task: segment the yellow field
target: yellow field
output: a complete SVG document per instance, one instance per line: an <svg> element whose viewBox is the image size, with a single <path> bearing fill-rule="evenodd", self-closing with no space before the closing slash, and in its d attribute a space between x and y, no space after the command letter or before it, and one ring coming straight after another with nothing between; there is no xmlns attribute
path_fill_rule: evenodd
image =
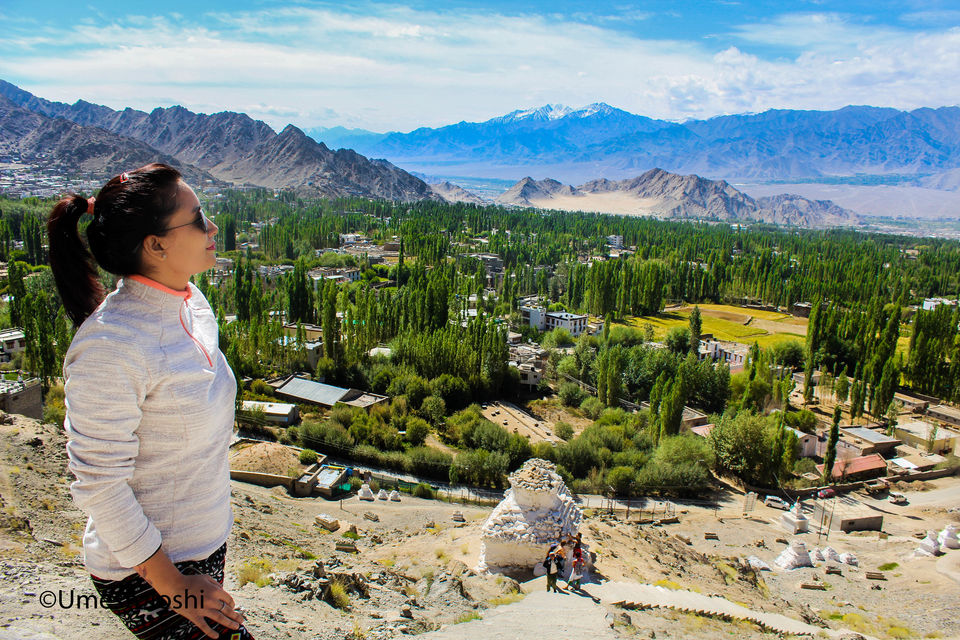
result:
<svg viewBox="0 0 960 640"><path fill-rule="evenodd" d="M716 339L751 344L756 341L763 349L783 341L792 340L804 343L807 320L786 314L745 308L729 305L708 305L699 305L702 318L702 334L713 334ZM656 340L662 340L671 327L688 326L692 305L680 308L674 308L654 316L628 317L626 324L639 328L648 323L652 326Z"/></svg>

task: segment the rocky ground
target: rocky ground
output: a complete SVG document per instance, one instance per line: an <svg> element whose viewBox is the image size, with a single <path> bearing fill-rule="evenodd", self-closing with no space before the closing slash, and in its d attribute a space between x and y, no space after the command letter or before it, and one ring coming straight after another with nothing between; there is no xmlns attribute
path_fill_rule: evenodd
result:
<svg viewBox="0 0 960 640"><path fill-rule="evenodd" d="M481 576L472 571L480 551L479 529L490 509L403 497L402 503L291 498L282 490L233 483L234 526L228 545L227 587L247 612L248 626L258 639L384 639L423 633L436 638L526 637L553 629L553 637L563 637L561 624L573 617L594 629L593 637L715 638L720 637L759 638L768 635L754 624L661 610L625 611L577 594L524 594L543 587L524 572L511 576ZM588 511L582 529L586 543L597 555L595 580L629 580L720 595L752 609L782 613L815 625L846 628L880 638L957 636L960 630L955 614L960 603L960 551L937 558L911 558L917 542L911 533L941 526L958 515L934 505L919 506L888 516L890 536L881 541L876 534L831 534L829 545L859 555L860 567L844 567L841 575L825 575L824 568L756 572L744 566L743 558L754 554L771 565L787 539L776 523L781 512L760 505L745 519L733 501L716 510L681 506L677 524L642 524ZM130 637L109 611L76 607L76 596L95 594L82 564L81 538L85 517L71 503L62 428L17 417L0 429L0 640L67 638L90 636L110 640ZM40 595L47 591L74 598L75 606L44 608ZM894 562L883 582L867 581L863 572ZM314 524L321 513L340 521L340 528L332 533ZM799 589L800 582L823 581L825 591ZM817 545L816 533L803 537L810 548ZM706 531L717 534L717 541L703 538ZM946 481L933 482L934 492ZM501 625L516 625L504 633ZM581 629L576 637L591 637Z"/></svg>

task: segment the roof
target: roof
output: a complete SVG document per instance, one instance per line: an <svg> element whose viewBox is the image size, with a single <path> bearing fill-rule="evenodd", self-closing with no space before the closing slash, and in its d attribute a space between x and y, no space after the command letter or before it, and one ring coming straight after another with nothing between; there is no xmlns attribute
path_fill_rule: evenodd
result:
<svg viewBox="0 0 960 640"><path fill-rule="evenodd" d="M850 435L874 444L900 444L901 440L886 435L886 434L862 427L850 427L840 429Z"/></svg>
<svg viewBox="0 0 960 640"><path fill-rule="evenodd" d="M956 432L941 426L933 425L932 423L924 421L909 421L902 423L898 423L895 429L923 439L928 439L932 428L936 426L937 430L936 435L936 440L947 440L960 436Z"/></svg>
<svg viewBox="0 0 960 640"><path fill-rule="evenodd" d="M878 454L872 454L845 460L839 458L835 463L832 470L832 477L841 479L844 475L848 476L874 470L886 470L886 461ZM817 470L822 473L824 465L817 465Z"/></svg>
<svg viewBox="0 0 960 640"><path fill-rule="evenodd" d="M696 426L690 428L690 431L701 437L708 437L711 431L715 428L716 424L707 424L705 425Z"/></svg>
<svg viewBox="0 0 960 640"><path fill-rule="evenodd" d="M939 404L941 405L929 406L927 410L928 414L935 414L951 416L956 419L960 419L960 409L947 405Z"/></svg>
<svg viewBox="0 0 960 640"><path fill-rule="evenodd" d="M787 426L785 428L793 432L797 437L799 441L803 441L804 439L815 438L817 437L813 435L799 430L793 427Z"/></svg>
<svg viewBox="0 0 960 640"><path fill-rule="evenodd" d="M288 403L280 403L256 401L243 401L242 408L248 411L256 409L261 409L266 415L281 415L286 416L292 414L296 409L296 405Z"/></svg>
<svg viewBox="0 0 960 640"><path fill-rule="evenodd" d="M330 406L335 404L348 393L348 389L316 382L293 376L277 388L277 392L292 397L314 403Z"/></svg>

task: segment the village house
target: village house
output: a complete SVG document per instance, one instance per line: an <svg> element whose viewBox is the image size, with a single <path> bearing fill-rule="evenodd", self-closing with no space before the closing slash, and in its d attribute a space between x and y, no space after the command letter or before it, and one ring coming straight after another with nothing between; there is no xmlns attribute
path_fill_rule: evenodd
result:
<svg viewBox="0 0 960 640"><path fill-rule="evenodd" d="M841 429L841 440L850 448L856 450L858 456L864 456L875 453L882 455L892 454L897 446L901 444L901 440L888 436L884 433L863 427L846 427Z"/></svg>
<svg viewBox="0 0 960 640"><path fill-rule="evenodd" d="M727 363L732 371L742 370L749 359L750 346L745 344L729 341L723 341L711 339L701 340L698 350L699 359L703 360L708 358L715 362L723 362Z"/></svg>
<svg viewBox="0 0 960 640"><path fill-rule="evenodd" d="M960 409L943 404L933 406L929 406L926 412L929 417L941 422L956 426L960 426Z"/></svg>
<svg viewBox="0 0 960 640"><path fill-rule="evenodd" d="M871 454L866 456L854 457L838 456L833 466L831 476L835 482L872 479L886 475L887 463L879 454ZM822 475L825 465L821 464L816 466L818 473Z"/></svg>
<svg viewBox="0 0 960 640"><path fill-rule="evenodd" d="M573 337L577 337L587 329L588 315L556 311L549 311L538 305L521 305L520 310L523 323L536 328L541 332L561 328L566 329Z"/></svg>
<svg viewBox="0 0 960 640"><path fill-rule="evenodd" d="M275 394L279 397L287 399L297 403L312 404L328 408L340 403L355 407L365 408L389 400L386 396L380 395L351 388L344 388L313 381L297 375L292 375L285 379L275 387Z"/></svg>
<svg viewBox="0 0 960 640"><path fill-rule="evenodd" d="M12 358L13 354L24 351L26 344L24 331L16 328L0 329L0 362L9 362Z"/></svg>
<svg viewBox="0 0 960 640"><path fill-rule="evenodd" d="M299 421L299 410L295 404L254 401L243 401L241 409L248 412L255 411L261 411L268 422L284 426L296 425Z"/></svg>
<svg viewBox="0 0 960 640"><path fill-rule="evenodd" d="M41 420L43 415L42 397L40 379L32 379L12 381L8 380L0 380L0 410L9 413L14 413Z"/></svg>
<svg viewBox="0 0 960 640"><path fill-rule="evenodd" d="M931 453L954 453L960 444L960 434L945 427L940 426L930 422L919 420L912 420L897 424L894 429L894 435L907 445Z"/></svg>

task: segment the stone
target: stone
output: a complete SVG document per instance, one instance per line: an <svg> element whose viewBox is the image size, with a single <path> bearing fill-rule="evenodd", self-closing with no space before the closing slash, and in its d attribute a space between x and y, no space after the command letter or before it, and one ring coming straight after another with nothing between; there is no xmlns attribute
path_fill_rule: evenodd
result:
<svg viewBox="0 0 960 640"><path fill-rule="evenodd" d="M916 550L917 555L935 556L940 555L941 551L937 533L931 530L927 532L926 537L921 541L920 545Z"/></svg>
<svg viewBox="0 0 960 640"><path fill-rule="evenodd" d="M315 523L327 530L333 532L337 531L340 527L340 522L336 518L324 513L322 513L315 516Z"/></svg>
<svg viewBox="0 0 960 640"><path fill-rule="evenodd" d="M952 549L956 549L960 548L960 531L956 525L952 524L948 524L940 533L938 537L938 542L942 548Z"/></svg>
<svg viewBox="0 0 960 640"><path fill-rule="evenodd" d="M412 619L413 615L411 607L407 604L402 604L400 611L400 615L405 618Z"/></svg>

